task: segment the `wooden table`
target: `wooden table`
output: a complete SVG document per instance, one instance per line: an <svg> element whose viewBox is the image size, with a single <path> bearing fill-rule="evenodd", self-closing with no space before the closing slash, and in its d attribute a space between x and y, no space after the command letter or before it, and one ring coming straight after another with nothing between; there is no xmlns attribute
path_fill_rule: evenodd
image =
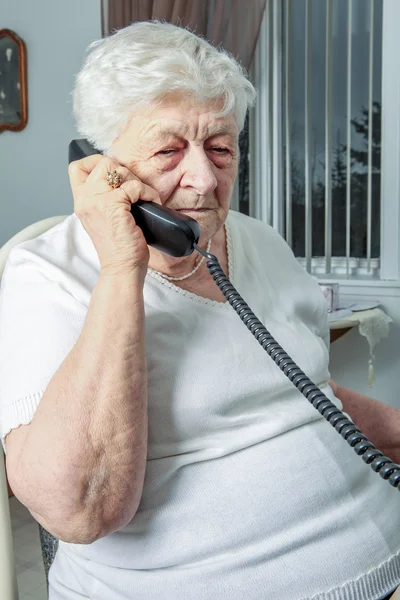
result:
<svg viewBox="0 0 400 600"><path fill-rule="evenodd" d="M330 338L331 344L355 327L359 327L360 321L357 316L360 312L364 313L369 313L372 317L376 317L376 312L380 310L379 308L376 308L365 311L361 311L355 312L347 317L334 322L330 323Z"/></svg>
<svg viewBox="0 0 400 600"><path fill-rule="evenodd" d="M351 330L354 326L350 327L343 327L336 329L330 329L330 343L332 343L338 339Z"/></svg>

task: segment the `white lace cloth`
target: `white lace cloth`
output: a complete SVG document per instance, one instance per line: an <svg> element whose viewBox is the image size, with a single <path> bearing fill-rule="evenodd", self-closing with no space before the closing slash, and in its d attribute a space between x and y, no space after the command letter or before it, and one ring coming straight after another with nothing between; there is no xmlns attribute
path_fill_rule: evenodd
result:
<svg viewBox="0 0 400 600"><path fill-rule="evenodd" d="M370 353L368 375L368 381L369 387L373 387L374 383L374 369L373 362L374 358L373 350L382 338L386 338L389 333L389 324L394 320L380 308L376 308L368 310L355 312L351 315L330 324L330 329L339 329L358 326L359 333L367 339L369 346Z"/></svg>

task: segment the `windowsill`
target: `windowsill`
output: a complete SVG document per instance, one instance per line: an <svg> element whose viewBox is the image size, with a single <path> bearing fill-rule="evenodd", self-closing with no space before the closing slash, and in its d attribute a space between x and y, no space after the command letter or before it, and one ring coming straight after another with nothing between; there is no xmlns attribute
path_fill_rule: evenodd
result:
<svg viewBox="0 0 400 600"><path fill-rule="evenodd" d="M314 277L320 283L328 284L335 283L339 284L339 296L347 299L362 300L369 300L378 301L385 305L385 299L395 298L400 299L400 280L386 280L370 279L359 277L350 279L337 277Z"/></svg>
<svg viewBox="0 0 400 600"><path fill-rule="evenodd" d="M313 276L319 281L329 283L339 283L341 287L357 287L376 288L387 288L400 289L400 280L383 280L375 278L370 278L363 276L353 276L349 278L340 275L331 277L324 276Z"/></svg>

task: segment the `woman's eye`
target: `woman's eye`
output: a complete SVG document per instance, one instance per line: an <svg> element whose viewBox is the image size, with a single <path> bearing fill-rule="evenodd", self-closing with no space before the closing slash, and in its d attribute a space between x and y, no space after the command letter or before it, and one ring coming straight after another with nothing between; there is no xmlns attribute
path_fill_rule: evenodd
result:
<svg viewBox="0 0 400 600"><path fill-rule="evenodd" d="M171 154L175 152L175 149L166 149L159 151L158 154L163 155L167 155Z"/></svg>
<svg viewBox="0 0 400 600"><path fill-rule="evenodd" d="M212 150L215 151L220 154L224 154L229 152L230 151L226 148L222 147L213 147Z"/></svg>

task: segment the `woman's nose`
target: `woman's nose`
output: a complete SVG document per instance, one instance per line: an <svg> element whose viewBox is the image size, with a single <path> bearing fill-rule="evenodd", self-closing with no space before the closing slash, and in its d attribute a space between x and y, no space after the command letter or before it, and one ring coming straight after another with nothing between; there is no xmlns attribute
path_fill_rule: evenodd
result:
<svg viewBox="0 0 400 600"><path fill-rule="evenodd" d="M213 192L217 185L217 180L213 170L213 167L206 153L203 149L194 149L189 151L183 160L183 175L180 183L182 187L191 187L199 194L204 196Z"/></svg>

